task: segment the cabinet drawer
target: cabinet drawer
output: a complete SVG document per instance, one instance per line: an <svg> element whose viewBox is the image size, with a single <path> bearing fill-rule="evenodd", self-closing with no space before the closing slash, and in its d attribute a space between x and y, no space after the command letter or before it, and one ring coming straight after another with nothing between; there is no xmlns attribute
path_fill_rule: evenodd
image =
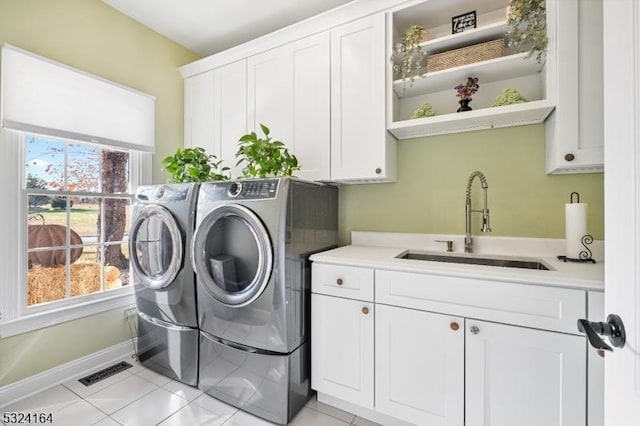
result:
<svg viewBox="0 0 640 426"><path fill-rule="evenodd" d="M361 300L372 302L374 293L374 270L369 268L354 267L314 263L312 266L312 292L322 294Z"/></svg>
<svg viewBox="0 0 640 426"><path fill-rule="evenodd" d="M585 291L523 284L412 273L385 271L376 271L376 303L381 303L461 316L574 334L579 334L576 324L577 319L583 318L586 313L586 298Z"/></svg>

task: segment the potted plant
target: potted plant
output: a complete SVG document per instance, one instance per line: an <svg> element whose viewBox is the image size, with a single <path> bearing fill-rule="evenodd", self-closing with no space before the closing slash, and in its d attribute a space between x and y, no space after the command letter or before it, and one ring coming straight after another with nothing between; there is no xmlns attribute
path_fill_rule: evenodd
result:
<svg viewBox="0 0 640 426"><path fill-rule="evenodd" d="M457 112L467 111L471 111L472 109L469 105L469 103L472 99L472 95L476 93L479 88L478 79L477 77L469 77L465 83L461 83L455 86L456 96L460 98L460 107Z"/></svg>
<svg viewBox="0 0 640 426"><path fill-rule="evenodd" d="M272 176L291 176L293 172L301 168L295 155L289 153L287 148L281 141L275 140L270 137L270 130L267 126L260 124L261 129L264 134L264 138L259 137L255 132L243 135L239 140L239 147L235 158L239 158L237 165L244 163L243 172L244 177L251 178L262 178Z"/></svg>
<svg viewBox="0 0 640 426"><path fill-rule="evenodd" d="M513 88L505 88L502 93L495 98L493 106L495 107L527 102L527 100L519 93L517 89Z"/></svg>
<svg viewBox="0 0 640 426"><path fill-rule="evenodd" d="M431 117L435 115L431 104L427 103L425 103L416 109L413 113L411 119L416 119L426 117Z"/></svg>
<svg viewBox="0 0 640 426"><path fill-rule="evenodd" d="M404 81L409 80L412 84L416 77L420 76L426 64L426 52L422 50L420 43L426 40L426 29L421 25L412 25L407 30L400 41L396 46L391 56L390 60L393 64L393 70L396 77Z"/></svg>
<svg viewBox="0 0 640 426"><path fill-rule="evenodd" d="M548 38L546 34L546 9L545 0L511 0L508 10L508 21L509 29L507 32L508 46L516 49L516 51L523 52L528 50L527 58L531 57L535 52L537 61L541 63L545 55L548 42Z"/></svg>
<svg viewBox="0 0 640 426"><path fill-rule="evenodd" d="M199 147L194 148L178 149L173 156L169 156L162 160L162 164L164 168L171 176L166 183L198 182L222 180L227 180L230 178L228 174L217 173L219 169L222 173L228 172L229 168L225 167L220 168L221 161L214 161L218 158L214 155L207 155L204 149Z"/></svg>

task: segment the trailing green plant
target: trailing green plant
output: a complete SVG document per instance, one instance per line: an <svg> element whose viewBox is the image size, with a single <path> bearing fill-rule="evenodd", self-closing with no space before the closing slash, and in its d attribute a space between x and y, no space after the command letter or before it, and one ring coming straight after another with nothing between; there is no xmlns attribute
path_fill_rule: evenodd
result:
<svg viewBox="0 0 640 426"><path fill-rule="evenodd" d="M401 40L396 46L390 58L393 65L393 70L396 77L404 81L409 80L412 84L416 77L420 76L425 67L427 55L422 49L420 44L423 40L423 35L426 30L422 25L411 25L406 31Z"/></svg>
<svg viewBox="0 0 640 426"><path fill-rule="evenodd" d="M216 155L207 155L204 149L199 147L194 148L178 149L173 156L169 156L162 160L162 164L164 168L171 176L166 183L200 182L224 180L229 180L228 167L221 167L222 161L217 161Z"/></svg>
<svg viewBox="0 0 640 426"><path fill-rule="evenodd" d="M528 51L527 59L535 53L537 62L541 63L546 53L548 42L548 38L546 34L546 9L545 0L511 0L509 7L509 12L508 21L509 29L507 32L508 46L514 48L520 52Z"/></svg>
<svg viewBox="0 0 640 426"><path fill-rule="evenodd" d="M255 132L243 135L239 140L239 147L235 157L239 159L236 165L245 164L242 170L244 176L248 178L261 178L273 176L291 176L295 170L300 170L300 166L295 155L290 154L284 143L277 140L274 141L270 136L270 131L267 126L260 124L261 129L264 134L264 138L259 137Z"/></svg>

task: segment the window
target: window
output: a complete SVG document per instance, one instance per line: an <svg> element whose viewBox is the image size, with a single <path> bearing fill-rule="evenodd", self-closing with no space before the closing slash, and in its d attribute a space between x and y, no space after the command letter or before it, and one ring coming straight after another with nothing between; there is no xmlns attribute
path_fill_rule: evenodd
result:
<svg viewBox="0 0 640 426"><path fill-rule="evenodd" d="M134 303L132 287L129 282L128 238L132 195L139 184L151 183L151 156L155 149L155 97L8 45L2 45L1 51L0 99L0 199L4 206L0 210L0 311L0 338L60 323Z"/></svg>
<svg viewBox="0 0 640 426"><path fill-rule="evenodd" d="M128 238L130 223L130 209L132 201L130 175L130 154L128 150L108 148L102 146L37 136L25 135L23 139L25 164L24 187L24 201L26 205L27 249L26 305L30 307L72 299L120 288L129 284L129 267Z"/></svg>

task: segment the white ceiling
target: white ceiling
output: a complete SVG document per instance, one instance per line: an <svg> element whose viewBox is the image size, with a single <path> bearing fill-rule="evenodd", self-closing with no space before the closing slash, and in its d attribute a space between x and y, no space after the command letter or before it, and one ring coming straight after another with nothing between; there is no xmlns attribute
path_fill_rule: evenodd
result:
<svg viewBox="0 0 640 426"><path fill-rule="evenodd" d="M101 0L107 4L135 20L202 56L208 56L274 31L349 2L353 0L134 0Z"/></svg>

